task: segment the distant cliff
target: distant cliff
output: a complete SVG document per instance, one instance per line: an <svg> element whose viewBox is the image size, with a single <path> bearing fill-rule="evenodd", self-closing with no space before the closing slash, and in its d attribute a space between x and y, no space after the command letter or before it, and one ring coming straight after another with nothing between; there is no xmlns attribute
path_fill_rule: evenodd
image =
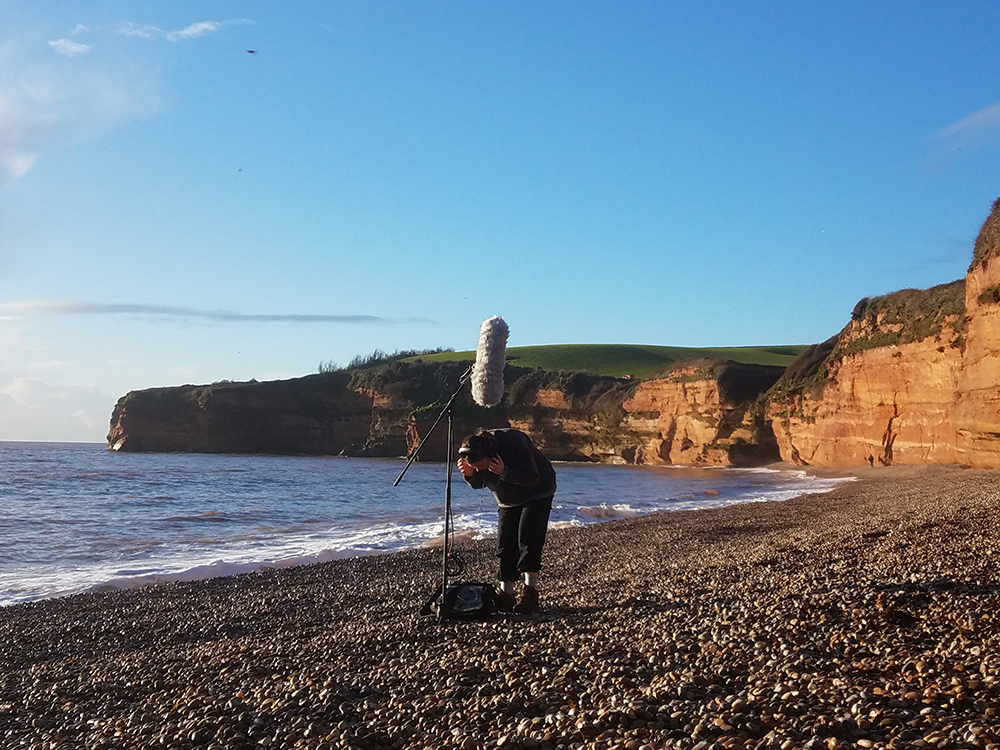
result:
<svg viewBox="0 0 1000 750"><path fill-rule="evenodd" d="M457 388L468 363L431 364L401 361L367 370L316 375L291 380L262 383L224 383L133 391L120 399L113 412L107 443L112 450L158 452L219 452L370 456L404 456L425 440L420 457L439 461L446 453L446 423L427 438L444 402ZM777 446L754 402L782 375L783 368L707 360L679 364L653 379L637 380L507 367L504 374L508 386L502 404L488 410L475 406L465 388L453 408L456 439L480 427L513 426L528 432L551 458L615 463L756 464L778 460Z"/></svg>
<svg viewBox="0 0 1000 750"><path fill-rule="evenodd" d="M850 322L837 336L804 352L767 396L769 417L783 459L797 464L836 467L881 464L957 463L990 468L1000 467L1000 199L983 225L974 248L973 259L965 279L925 290L907 290L857 303Z"/></svg>
<svg viewBox="0 0 1000 750"><path fill-rule="evenodd" d="M577 374L561 377L539 372L519 383L507 414L511 425L528 433L552 456L615 463L710 465L757 465L778 460L777 446L759 410L754 410L756 399L781 377L784 368L711 360L678 363L659 376L639 381L620 381Z"/></svg>
<svg viewBox="0 0 1000 750"><path fill-rule="evenodd" d="M926 290L907 290L859 301L841 333L804 351L787 369L715 360L679 362L652 377L636 380L506 366L507 389L501 404L489 410L475 406L465 391L454 405L455 432L459 437L480 427L513 426L528 432L551 458L619 463L707 465L756 465L779 459L801 465L837 467L901 463L956 463L1000 469L1000 199L980 230L966 278ZM398 361L384 366L267 383L228 383L135 391L120 399L112 415L108 447L124 451L182 451L373 456L403 456L422 442L421 457L430 460L445 457L445 426L428 435L443 403L457 388L468 363Z"/></svg>
<svg viewBox="0 0 1000 750"><path fill-rule="evenodd" d="M348 449L364 454L371 432L371 421L375 412L370 395L347 388L349 376L343 373L330 373L276 382L220 383L204 386L183 386L132 391L119 400L113 410L108 438L108 448L129 452L286 453L338 454Z"/></svg>

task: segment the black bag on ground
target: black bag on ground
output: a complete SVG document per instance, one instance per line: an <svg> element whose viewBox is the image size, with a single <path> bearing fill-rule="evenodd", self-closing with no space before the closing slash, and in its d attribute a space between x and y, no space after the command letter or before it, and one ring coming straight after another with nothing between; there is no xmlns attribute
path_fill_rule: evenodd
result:
<svg viewBox="0 0 1000 750"><path fill-rule="evenodd" d="M443 609L443 619L481 620L491 617L496 611L496 589L492 584L473 582L456 582L448 584L442 604L440 584L420 611L420 616L432 616L441 618Z"/></svg>

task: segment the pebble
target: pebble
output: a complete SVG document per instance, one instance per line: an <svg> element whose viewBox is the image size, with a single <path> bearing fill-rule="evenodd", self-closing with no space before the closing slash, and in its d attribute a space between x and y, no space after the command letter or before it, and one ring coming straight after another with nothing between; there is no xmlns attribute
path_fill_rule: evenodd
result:
<svg viewBox="0 0 1000 750"><path fill-rule="evenodd" d="M792 750L796 748L1000 748L1000 588L992 561L1000 549L1000 473L944 467L890 467L823 495L704 511L665 514L551 532L545 554L542 610L532 617L502 616L483 622L435 624L415 615L437 581L439 551L422 550L190 583L84 595L0 609L0 747L322 750L402 750L406 748L537 750ZM494 562L489 541L458 544L469 580L492 580Z"/></svg>

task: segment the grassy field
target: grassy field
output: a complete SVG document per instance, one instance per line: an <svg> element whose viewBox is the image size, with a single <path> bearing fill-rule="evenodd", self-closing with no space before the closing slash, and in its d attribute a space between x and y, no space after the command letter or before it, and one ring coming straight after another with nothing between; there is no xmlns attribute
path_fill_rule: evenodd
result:
<svg viewBox="0 0 1000 750"><path fill-rule="evenodd" d="M508 362L516 366L554 371L578 371L607 376L620 377L631 375L637 378L649 377L677 362L707 358L730 360L745 363L786 366L806 347L802 345L763 347L695 348L642 345L570 345L511 347L506 350ZM426 362L459 361L471 361L475 359L475 351L439 353L412 358Z"/></svg>

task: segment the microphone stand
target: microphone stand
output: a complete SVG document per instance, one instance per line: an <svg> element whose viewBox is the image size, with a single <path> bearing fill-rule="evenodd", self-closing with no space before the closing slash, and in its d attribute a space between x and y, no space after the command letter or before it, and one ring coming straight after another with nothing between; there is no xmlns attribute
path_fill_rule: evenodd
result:
<svg viewBox="0 0 1000 750"><path fill-rule="evenodd" d="M422 447L444 417L447 416L447 437L446 460L447 473L445 497L444 531L441 597L437 623L442 624L445 619L445 597L447 589L448 573L449 540L451 516L451 498L453 454L454 448L453 405L456 399L466 385L473 368L470 366L461 377L459 386L449 399L433 424L414 450L400 474L393 483L394 487L398 485L408 469L416 459Z"/></svg>

